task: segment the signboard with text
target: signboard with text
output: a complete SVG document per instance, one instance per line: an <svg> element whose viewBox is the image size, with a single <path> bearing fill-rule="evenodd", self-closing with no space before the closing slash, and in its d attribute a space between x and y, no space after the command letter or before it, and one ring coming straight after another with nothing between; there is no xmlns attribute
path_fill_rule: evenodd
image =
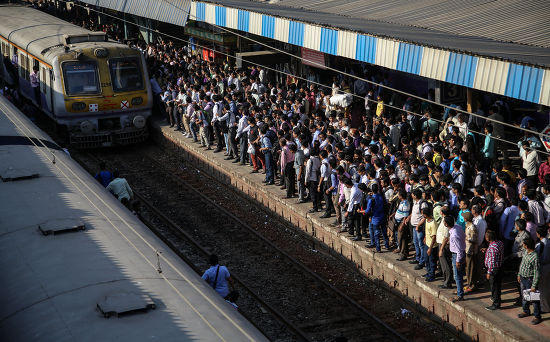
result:
<svg viewBox="0 0 550 342"><path fill-rule="evenodd" d="M304 65L308 65L321 69L326 69L325 60L325 54L321 52L306 48L302 47L301 48L301 55L303 59L302 62Z"/></svg>

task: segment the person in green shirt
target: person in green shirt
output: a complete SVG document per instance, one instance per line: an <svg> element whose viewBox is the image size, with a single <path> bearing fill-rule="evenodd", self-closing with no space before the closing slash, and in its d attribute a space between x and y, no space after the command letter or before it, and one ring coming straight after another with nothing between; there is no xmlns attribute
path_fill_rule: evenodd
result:
<svg viewBox="0 0 550 342"><path fill-rule="evenodd" d="M538 256L535 250L535 243L532 238L528 237L523 242L523 246L526 252L523 255L518 274L517 279L521 286L521 291L528 290L534 293L537 289L540 274ZM540 307L540 301L532 301L534 308L534 319L530 322L534 325L538 324L542 321ZM523 318L531 315L530 310L531 301L526 301L522 295L522 303L523 313L518 314L518 318Z"/></svg>

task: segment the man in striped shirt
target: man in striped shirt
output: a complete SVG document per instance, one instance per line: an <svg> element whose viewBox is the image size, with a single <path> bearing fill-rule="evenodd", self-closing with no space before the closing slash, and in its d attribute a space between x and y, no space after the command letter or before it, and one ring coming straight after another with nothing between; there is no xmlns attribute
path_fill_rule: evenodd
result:
<svg viewBox="0 0 550 342"><path fill-rule="evenodd" d="M523 241L523 245L526 251L522 258L517 279L521 286L521 291L528 290L535 292L537 288L540 276L538 255L535 251L535 242L529 237ZM534 325L541 323L540 301L533 301L534 311L534 319L530 322ZM530 316L530 306L531 302L525 300L525 298L522 298L523 313L518 314L519 319Z"/></svg>
<svg viewBox="0 0 550 342"><path fill-rule="evenodd" d="M503 273L502 269L502 265L504 254L504 246L502 242L496 239L496 235L494 231L488 230L485 234L485 238L489 243L485 256L485 266L487 269L486 277L490 284L492 304L485 309L492 311L500 308L501 302L501 294Z"/></svg>

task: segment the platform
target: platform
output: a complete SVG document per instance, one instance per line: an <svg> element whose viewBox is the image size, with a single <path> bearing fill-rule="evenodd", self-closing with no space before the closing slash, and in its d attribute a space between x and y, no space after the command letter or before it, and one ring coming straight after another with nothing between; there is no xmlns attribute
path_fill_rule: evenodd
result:
<svg viewBox="0 0 550 342"><path fill-rule="evenodd" d="M506 278L503 287L503 304L501 310L490 312L484 309L490 304L490 293L487 288L473 294L468 294L465 301L452 304L451 299L455 294L455 290L441 290L436 286L442 282L426 283L422 275L424 270L415 271L409 263L396 261L396 254L388 252L376 253L365 247L365 242L353 242L347 233L340 234L337 228L329 226L333 219L320 219L321 213L310 214L311 203L297 204L296 198L284 199L286 192L275 186L265 187L262 182L264 174L250 174L251 167L238 165L224 159L224 154L207 151L198 144L169 127L165 122L159 120L152 123L157 134L153 134L155 138L164 143L173 143L181 148L185 158L194 165L223 182L230 184L257 201L355 263L360 270L369 278L382 280L387 287L407 300L413 302L420 308L434 318L455 329L460 336L477 341L550 341L550 313L542 314L543 322L535 327L530 324L532 317L518 319L517 314L522 311L520 307L513 306L516 296L515 287L510 277Z"/></svg>

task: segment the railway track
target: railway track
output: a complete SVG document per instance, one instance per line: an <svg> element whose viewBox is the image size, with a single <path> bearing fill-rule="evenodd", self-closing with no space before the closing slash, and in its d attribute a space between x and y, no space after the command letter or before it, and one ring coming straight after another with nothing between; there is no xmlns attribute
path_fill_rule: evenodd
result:
<svg viewBox="0 0 550 342"><path fill-rule="evenodd" d="M96 165L99 159L118 169L129 179L142 205L142 215L145 222L166 242L199 272L207 267L204 261L209 253L216 252L237 279L242 297L239 301L241 311L270 338L278 341L289 340L332 341L338 337L345 337L350 341L359 341L367 338L373 341L403 341L407 339L347 295L332 285L288 253L280 248L222 205L210 198L217 188L202 189L194 176L187 178L167 172L161 163L148 153L138 153L135 148L121 150L119 154L106 151L96 152L93 157L85 154L78 157L89 168Z"/></svg>

